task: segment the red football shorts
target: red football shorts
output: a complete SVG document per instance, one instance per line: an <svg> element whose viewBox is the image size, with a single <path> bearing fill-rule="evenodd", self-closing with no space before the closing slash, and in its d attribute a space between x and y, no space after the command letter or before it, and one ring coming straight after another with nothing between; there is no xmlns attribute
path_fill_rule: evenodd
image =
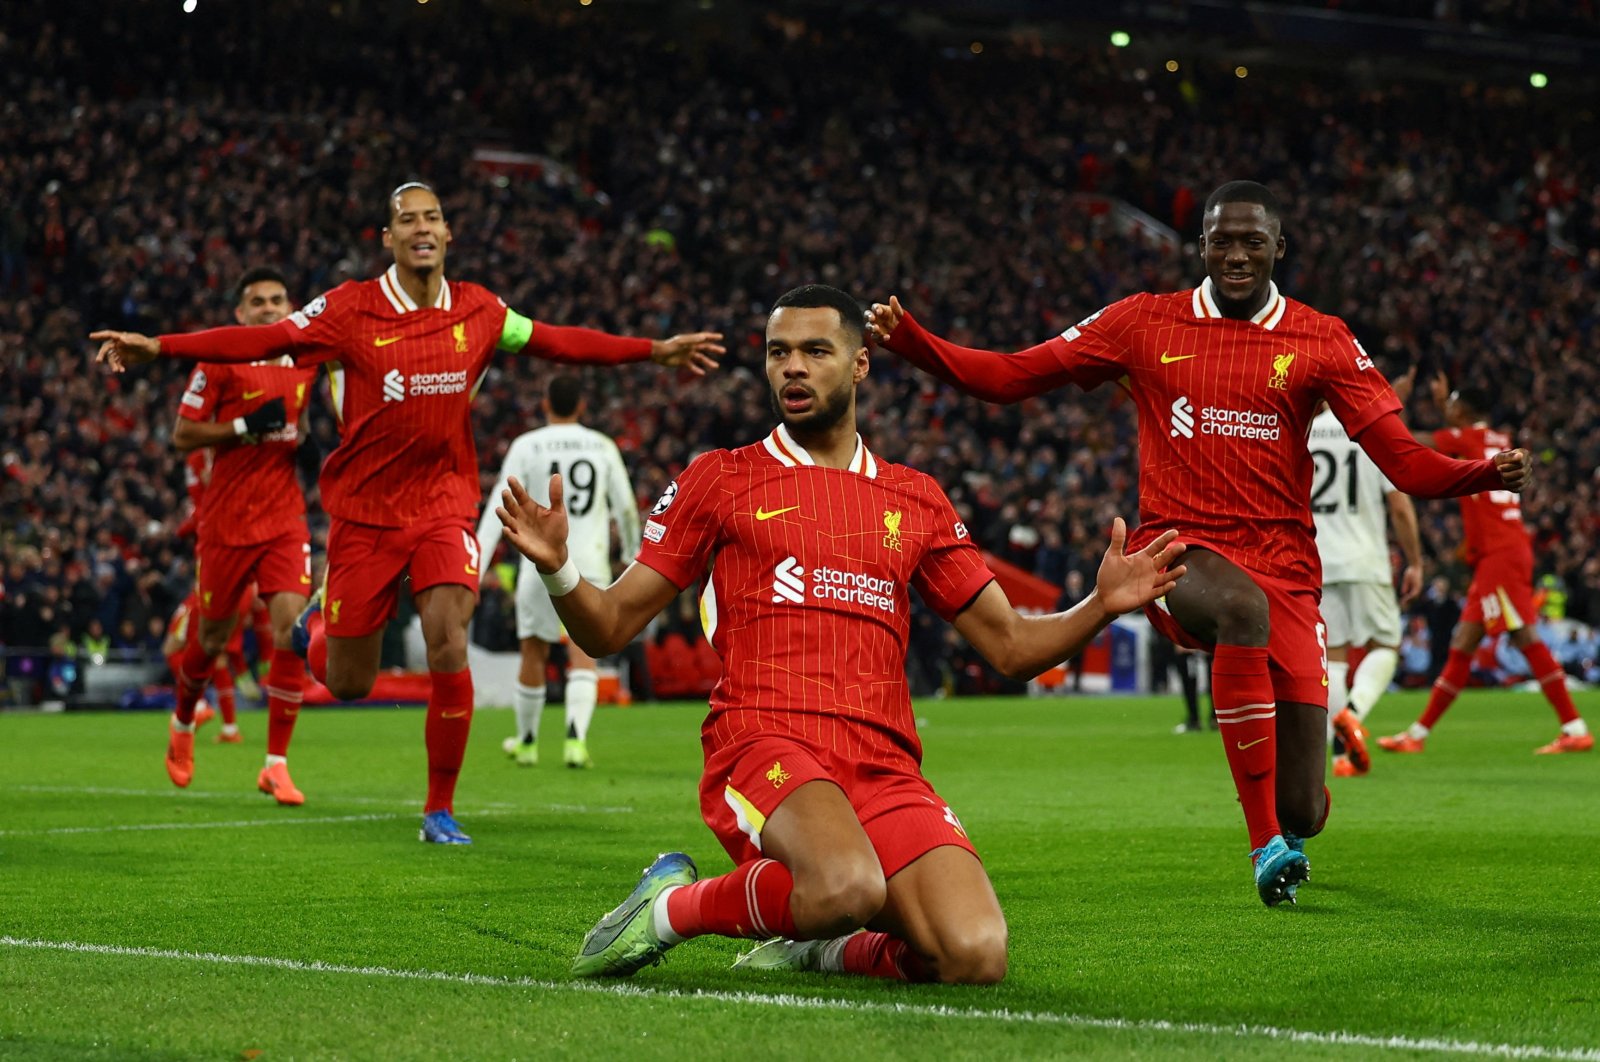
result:
<svg viewBox="0 0 1600 1062"><path fill-rule="evenodd" d="M1473 578L1461 619L1461 623L1482 624L1489 635L1520 630L1537 619L1532 595L1533 561L1531 549L1506 549L1487 554L1474 565Z"/></svg>
<svg viewBox="0 0 1600 1062"><path fill-rule="evenodd" d="M331 518L327 549L328 565L323 607L326 634L333 637L360 637L376 631L396 615L400 578L409 573L413 594L437 585L462 585L476 593L480 580L476 526L461 518L447 518L403 528L378 527Z"/></svg>
<svg viewBox="0 0 1600 1062"><path fill-rule="evenodd" d="M1269 605L1270 629L1268 650L1269 670L1276 701L1327 706L1328 694L1326 631L1319 610L1320 592L1249 571L1247 575L1265 592ZM1178 646L1211 652L1215 646L1201 641L1184 630L1166 609L1164 600L1144 606L1145 614L1159 633Z"/></svg>
<svg viewBox="0 0 1600 1062"><path fill-rule="evenodd" d="M800 737L767 732L751 734L708 754L700 788L702 817L736 865L761 857L760 834L767 820L787 796L809 781L822 780L838 785L851 804L876 853L886 879L935 848L951 844L977 854L957 816L920 774L918 764L903 752L886 745L876 745L880 762L846 759Z"/></svg>
<svg viewBox="0 0 1600 1062"><path fill-rule="evenodd" d="M302 526L299 531L249 546L230 546L202 541L198 545L197 576L201 616L209 620L230 619L248 609L252 581L256 586L255 592L265 599L283 591L307 596L311 593L310 546L306 530Z"/></svg>

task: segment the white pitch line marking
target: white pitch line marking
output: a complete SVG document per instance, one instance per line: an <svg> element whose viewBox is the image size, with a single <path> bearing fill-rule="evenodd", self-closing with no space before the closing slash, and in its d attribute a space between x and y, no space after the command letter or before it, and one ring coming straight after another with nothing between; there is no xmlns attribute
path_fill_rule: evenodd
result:
<svg viewBox="0 0 1600 1062"><path fill-rule="evenodd" d="M222 821L146 823L104 826L64 827L39 830L0 830L0 836L11 837L172 830L243 828L267 826L320 824L391 820L406 817L398 813L356 815L305 818L301 817L286 817L271 819Z"/></svg>
<svg viewBox="0 0 1600 1062"><path fill-rule="evenodd" d="M255 793L242 790L230 792L199 791L171 789L161 790L82 786L0 785L0 790L47 794L96 795L177 799L236 799L242 802L251 802L258 798ZM470 815L482 813L477 809L490 809L495 812L534 811L583 814L632 814L635 809L630 806L617 806L552 803L519 804L503 801L473 803L464 814ZM330 805L370 805L416 809L416 802L352 796L321 797Z"/></svg>
<svg viewBox="0 0 1600 1062"><path fill-rule="evenodd" d="M1548 1059L1569 1062L1600 1062L1600 1049L1582 1048L1571 1049L1395 1035L1387 1037L1341 1031L1321 1032L1256 1025L1225 1025L1152 1019L1126 1019L1032 1011L995 1010L931 1005L881 1003L843 999L767 993L661 989L581 981L557 982L467 973L348 965L260 956L237 955L24 938L0 935L0 947L101 955L171 959L215 964L425 981L689 1001L698 1000L787 1009L849 1011L866 1013L1128 1031L1159 1032L1244 1039L1257 1038L1293 1042L1516 1059Z"/></svg>

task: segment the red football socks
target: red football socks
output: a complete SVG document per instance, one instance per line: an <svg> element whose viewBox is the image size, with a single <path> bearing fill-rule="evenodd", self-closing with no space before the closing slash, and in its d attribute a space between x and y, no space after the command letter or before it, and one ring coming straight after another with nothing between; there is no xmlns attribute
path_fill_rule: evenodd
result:
<svg viewBox="0 0 1600 1062"><path fill-rule="evenodd" d="M1424 712L1418 721L1420 725L1431 730L1436 725L1438 720L1449 708L1470 677L1470 655L1451 647L1445 664L1433 686Z"/></svg>
<svg viewBox="0 0 1600 1062"><path fill-rule="evenodd" d="M842 972L914 982L929 982L934 980L933 972L926 962L904 942L882 932L861 932L846 939L841 956Z"/></svg>
<svg viewBox="0 0 1600 1062"><path fill-rule="evenodd" d="M473 687L470 669L452 673L431 672L432 690L426 714L425 735L429 766L428 798L424 809L425 814L440 810L452 811L454 791L469 735L473 708Z"/></svg>
<svg viewBox="0 0 1600 1062"><path fill-rule="evenodd" d="M667 897L667 919L675 933L685 938L708 934L742 938L793 937L796 931L790 907L793 879L788 869L776 860L761 858L747 863L726 874L696 882L671 891Z"/></svg>
<svg viewBox="0 0 1600 1062"><path fill-rule="evenodd" d="M1547 645L1541 641L1535 641L1522 651L1529 664L1532 673L1563 724L1577 720L1579 715L1565 681L1565 673L1561 665L1557 663Z"/></svg>
<svg viewBox="0 0 1600 1062"><path fill-rule="evenodd" d="M268 724L267 751L268 755L285 756L301 706L304 685L305 663L291 650L273 648L264 690L266 695L269 715Z"/></svg>
<svg viewBox="0 0 1600 1062"><path fill-rule="evenodd" d="M236 723L236 713L237 707L233 675L227 666L218 666L213 671L212 682L217 691L218 709L225 727L234 727Z"/></svg>
<svg viewBox="0 0 1600 1062"><path fill-rule="evenodd" d="M180 672L177 676L177 701L174 714L179 724L188 726L193 724L197 704L212 676L214 664L201 647L198 637L192 637L182 652Z"/></svg>
<svg viewBox="0 0 1600 1062"><path fill-rule="evenodd" d="M1268 669L1267 648L1217 644L1212 662L1212 683L1215 712L1228 761L1249 832L1252 848L1262 848L1273 836L1281 833L1276 811L1276 710L1274 693Z"/></svg>

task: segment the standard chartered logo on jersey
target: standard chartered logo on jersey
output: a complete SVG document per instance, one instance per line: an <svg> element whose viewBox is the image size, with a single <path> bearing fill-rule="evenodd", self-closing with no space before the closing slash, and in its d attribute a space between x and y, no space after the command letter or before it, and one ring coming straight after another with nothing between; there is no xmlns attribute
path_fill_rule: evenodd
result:
<svg viewBox="0 0 1600 1062"><path fill-rule="evenodd" d="M1206 406L1198 411L1199 432L1203 434L1250 440L1277 441L1281 436L1281 422L1279 413ZM1171 405L1171 437L1193 438L1196 430L1196 414L1193 406L1186 396L1180 396Z"/></svg>
<svg viewBox="0 0 1600 1062"><path fill-rule="evenodd" d="M401 402L408 396L446 395L464 392L468 386L466 370L414 374L409 377L392 368L383 379L384 401Z"/></svg>
<svg viewBox="0 0 1600 1062"><path fill-rule="evenodd" d="M804 604L808 597L820 600L855 604L890 613L896 612L896 584L895 580L824 566L806 570L795 556L788 556L774 568L773 603Z"/></svg>

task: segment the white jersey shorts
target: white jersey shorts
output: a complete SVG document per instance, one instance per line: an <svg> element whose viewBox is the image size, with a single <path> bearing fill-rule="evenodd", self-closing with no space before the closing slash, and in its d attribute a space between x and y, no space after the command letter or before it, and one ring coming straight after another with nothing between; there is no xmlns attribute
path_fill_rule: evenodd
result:
<svg viewBox="0 0 1600 1062"><path fill-rule="evenodd" d="M1395 589L1389 583L1367 582L1339 582L1324 584L1321 605L1329 646L1361 646L1371 643L1388 646L1398 646L1401 636L1401 620Z"/></svg>
<svg viewBox="0 0 1600 1062"><path fill-rule="evenodd" d="M561 643L564 635L564 628L551 598L536 568L524 559L520 564L515 595L515 607L518 639L536 638L548 644ZM585 577L590 583L603 588L606 584L598 580Z"/></svg>

